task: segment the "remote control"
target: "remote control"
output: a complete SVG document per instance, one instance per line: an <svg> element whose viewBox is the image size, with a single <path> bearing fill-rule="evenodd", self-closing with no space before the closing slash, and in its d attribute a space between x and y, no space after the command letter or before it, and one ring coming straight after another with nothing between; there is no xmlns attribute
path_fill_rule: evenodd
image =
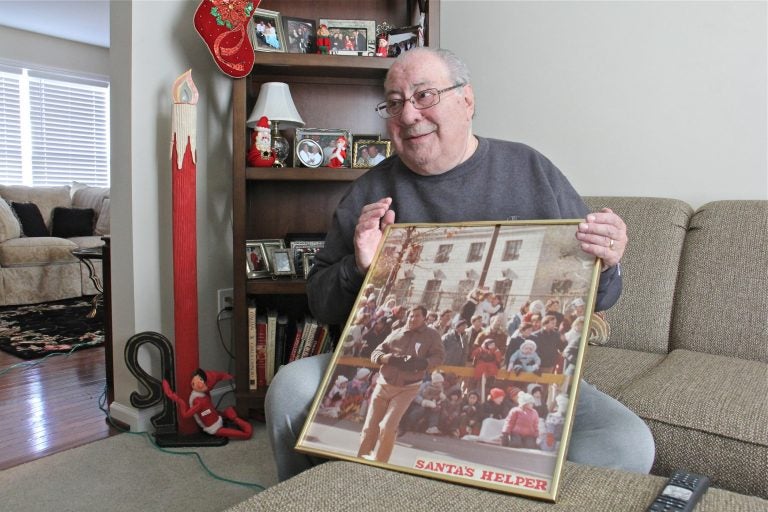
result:
<svg viewBox="0 0 768 512"><path fill-rule="evenodd" d="M702 475L693 474L678 470L672 474L665 486L647 510L649 512L689 512L693 511L701 497L706 491L709 485L709 478Z"/></svg>

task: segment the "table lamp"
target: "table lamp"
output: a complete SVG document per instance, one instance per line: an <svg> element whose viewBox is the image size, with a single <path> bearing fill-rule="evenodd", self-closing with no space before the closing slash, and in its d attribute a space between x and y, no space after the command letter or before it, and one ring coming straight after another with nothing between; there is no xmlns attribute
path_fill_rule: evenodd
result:
<svg viewBox="0 0 768 512"><path fill-rule="evenodd" d="M262 84L257 100L246 123L248 127L254 129L262 116L266 116L271 124L271 143L276 155L274 167L284 167L291 152L289 143L279 132L279 122L282 126L303 127L305 123L297 111L290 92L288 84L280 82L267 82Z"/></svg>

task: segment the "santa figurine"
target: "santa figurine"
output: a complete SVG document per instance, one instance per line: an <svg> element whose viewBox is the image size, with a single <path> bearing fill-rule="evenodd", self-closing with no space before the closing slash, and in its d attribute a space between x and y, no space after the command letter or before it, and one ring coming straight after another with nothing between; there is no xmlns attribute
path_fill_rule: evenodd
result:
<svg viewBox="0 0 768 512"><path fill-rule="evenodd" d="M382 34L378 36L377 42L377 46L375 54L378 57L388 57L388 40L386 35Z"/></svg>
<svg viewBox="0 0 768 512"><path fill-rule="evenodd" d="M317 30L317 35L316 39L317 51L316 53L321 54L329 54L331 46L330 32L326 24L321 24Z"/></svg>
<svg viewBox="0 0 768 512"><path fill-rule="evenodd" d="M251 166L260 167L270 167L274 164L276 157L275 152L271 146L270 123L266 116L262 116L258 121L251 137L251 146L248 155L248 161Z"/></svg>
<svg viewBox="0 0 768 512"><path fill-rule="evenodd" d="M188 405L172 390L167 380L162 382L164 393L178 405L181 417L186 420L192 417L201 429L206 433L210 435L235 439L250 439L252 434L252 427L250 423L238 417L233 407L228 407L220 414L215 408L209 391L221 380L230 380L234 377L228 373L197 369L193 374L191 381L191 391ZM232 422L232 426L224 426L224 418Z"/></svg>
<svg viewBox="0 0 768 512"><path fill-rule="evenodd" d="M346 153L347 141L345 137L341 136L336 141L336 146L331 154L328 165L328 167L336 168L343 167L344 162L346 158Z"/></svg>

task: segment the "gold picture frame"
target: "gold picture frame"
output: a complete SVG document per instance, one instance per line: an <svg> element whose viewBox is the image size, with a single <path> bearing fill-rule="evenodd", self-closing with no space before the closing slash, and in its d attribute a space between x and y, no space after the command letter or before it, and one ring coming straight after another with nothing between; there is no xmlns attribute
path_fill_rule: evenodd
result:
<svg viewBox="0 0 768 512"><path fill-rule="evenodd" d="M391 144L390 140L356 140L353 144L353 155L352 168L368 168L373 167L391 155ZM371 148L376 148L375 154L371 154Z"/></svg>
<svg viewBox="0 0 768 512"><path fill-rule="evenodd" d="M359 462L393 470L551 501L556 499L575 414L575 405L600 271L600 261L580 250L575 234L579 220L479 222L452 224L394 224L387 227L365 280L295 447L304 453ZM450 365L439 333L419 329L417 342L397 345L405 330L395 330L374 348L357 338L358 325L365 320L365 307L376 317L407 325L424 317L427 310L454 313L452 327L462 328L464 308L474 298L477 310L488 300L488 324L502 322L506 341L506 319L497 311L516 312L534 300L557 302L570 325L566 358L551 346L560 334L539 335L539 365L530 355L531 344L521 338L503 367L477 372L486 350L493 352L494 346L487 338L469 354L451 352ZM498 405L510 403L503 419L481 418L473 423L460 415L445 423L433 411L454 408L456 399L477 406L488 398ZM546 413L544 425L555 425L553 432L524 435L507 426L506 417L532 417L531 409L537 418ZM383 399L395 387L407 394L404 407ZM555 316L554 312L542 319L549 330Z"/></svg>

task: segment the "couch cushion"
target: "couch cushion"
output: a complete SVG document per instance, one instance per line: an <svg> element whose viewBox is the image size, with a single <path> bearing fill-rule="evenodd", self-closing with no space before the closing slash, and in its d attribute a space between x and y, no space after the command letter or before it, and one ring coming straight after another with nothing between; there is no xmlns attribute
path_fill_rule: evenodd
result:
<svg viewBox="0 0 768 512"><path fill-rule="evenodd" d="M0 267L43 266L54 263L70 263L78 261L70 252L78 246L73 242L66 239L51 237L37 237L33 238L20 238L12 239L0 244Z"/></svg>
<svg viewBox="0 0 768 512"><path fill-rule="evenodd" d="M57 207L53 209L52 218L52 227L51 236L65 238L93 235L94 221L94 210L91 208L69 208Z"/></svg>
<svg viewBox="0 0 768 512"><path fill-rule="evenodd" d="M699 208L692 218L682 257L677 297L675 304L671 338L672 347L768 362L768 244L765 237L768 232L768 201L742 201L714 201Z"/></svg>
<svg viewBox="0 0 768 512"><path fill-rule="evenodd" d="M10 205L0 196L0 243L10 239L21 237L21 226Z"/></svg>
<svg viewBox="0 0 768 512"><path fill-rule="evenodd" d="M27 202L35 203L39 208L47 227L50 229L51 217L51 213L54 207L59 206L67 207L71 206L70 190L68 186L44 186L34 187L18 185L0 185L0 197L3 197L6 201Z"/></svg>
<svg viewBox="0 0 768 512"><path fill-rule="evenodd" d="M671 199L632 197L584 197L587 203L593 211L608 207L621 216L627 225L629 242L622 262L624 291L616 305L607 311L607 319L611 327L611 338L607 345L620 348L659 353L667 353L669 349L669 337L671 314L680 257L689 219L692 213L691 207L682 201ZM636 333L643 333L642 337Z"/></svg>
<svg viewBox="0 0 768 512"><path fill-rule="evenodd" d="M711 476L719 485L740 492L759 493L768 498L768 475L766 465L768 458L768 365L760 362L684 350L675 350L660 363L620 392L616 397L646 420L653 431L657 444L656 470L660 468L665 471L684 466Z"/></svg>
<svg viewBox="0 0 768 512"><path fill-rule="evenodd" d="M22 236L27 237L45 237L50 236L48 229L39 209L37 205L33 203L21 203L12 201L11 206L21 225Z"/></svg>
<svg viewBox="0 0 768 512"><path fill-rule="evenodd" d="M350 462L336 462L322 464L268 489L231 508L227 512L279 511L284 512L333 511L367 511L412 512L421 508L438 511L449 510L522 512L533 511L610 512L644 512L664 485L666 478L582 465L566 462L556 505L531 499L387 470ZM766 509L768 502L758 498L712 488L707 491L696 509L697 512L749 512Z"/></svg>
<svg viewBox="0 0 768 512"><path fill-rule="evenodd" d="M94 230L94 234L101 235L106 235L110 234L110 198L106 197L103 201L96 225Z"/></svg>
<svg viewBox="0 0 768 512"><path fill-rule="evenodd" d="M635 379L642 376L659 364L666 356L661 354L610 347L588 346L582 375L585 380L602 391L614 397Z"/></svg>
<svg viewBox="0 0 768 512"><path fill-rule="evenodd" d="M110 187L95 187L77 181L73 181L71 186L72 206L79 208L92 208L95 213L95 218L99 218L104 200L110 196Z"/></svg>

